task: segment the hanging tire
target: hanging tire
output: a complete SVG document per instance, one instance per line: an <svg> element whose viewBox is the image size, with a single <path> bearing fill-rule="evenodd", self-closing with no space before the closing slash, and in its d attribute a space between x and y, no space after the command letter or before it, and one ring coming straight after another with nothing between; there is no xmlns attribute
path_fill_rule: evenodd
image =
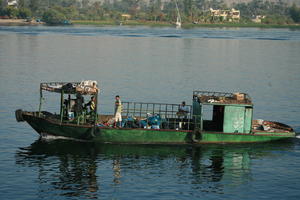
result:
<svg viewBox="0 0 300 200"><path fill-rule="evenodd" d="M19 109L15 111L15 115L16 119L17 122L21 122L24 121L23 116L23 111L20 109Z"/></svg>
<svg viewBox="0 0 300 200"><path fill-rule="evenodd" d="M192 132L191 142L194 143L199 143L202 138L202 134L200 130L196 130Z"/></svg>

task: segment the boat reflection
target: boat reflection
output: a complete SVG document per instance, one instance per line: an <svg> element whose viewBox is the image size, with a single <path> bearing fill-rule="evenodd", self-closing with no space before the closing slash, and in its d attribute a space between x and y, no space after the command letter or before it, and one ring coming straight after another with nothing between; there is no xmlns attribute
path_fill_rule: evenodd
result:
<svg viewBox="0 0 300 200"><path fill-rule="evenodd" d="M132 174L142 174L150 169L153 174L144 175L144 180L155 181L152 175L168 180L169 179L173 181L175 176L178 186L181 180L194 189L201 192L207 192L222 193L224 186L237 186L247 181L251 180L251 160L267 157L279 156L272 152L278 149L284 150L288 150L293 147L293 143L281 143L230 145L181 146L125 145L121 145L86 143L63 140L58 140L48 141L38 140L28 147L20 148L16 153L16 164L23 166L37 168L37 180L42 187L41 188L53 191L59 195L66 196L92 198L90 199L101 197L101 193L105 193L108 188L119 187L130 179L137 178Z"/></svg>

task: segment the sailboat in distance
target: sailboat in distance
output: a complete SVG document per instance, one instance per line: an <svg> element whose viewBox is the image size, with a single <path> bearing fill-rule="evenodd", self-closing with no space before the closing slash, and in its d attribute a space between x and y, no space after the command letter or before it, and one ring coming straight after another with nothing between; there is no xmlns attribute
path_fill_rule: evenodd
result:
<svg viewBox="0 0 300 200"><path fill-rule="evenodd" d="M179 28L177 29L181 28L181 18L178 6L177 1L178 0L175 0L175 2L177 13L176 28Z"/></svg>

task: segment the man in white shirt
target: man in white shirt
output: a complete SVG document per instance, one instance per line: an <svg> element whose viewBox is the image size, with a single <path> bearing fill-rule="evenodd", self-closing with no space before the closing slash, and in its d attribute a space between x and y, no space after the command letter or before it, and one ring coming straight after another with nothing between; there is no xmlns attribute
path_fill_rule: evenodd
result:
<svg viewBox="0 0 300 200"><path fill-rule="evenodd" d="M185 101L183 101L181 105L179 107L178 111L178 115L181 116L186 117L187 115L188 112L189 114L189 110L185 103Z"/></svg>
<svg viewBox="0 0 300 200"><path fill-rule="evenodd" d="M185 101L183 101L179 106L177 114L178 116L181 120L179 123L179 127L181 130L182 126L182 124L185 122L183 122L184 120L187 116L189 112L189 109L186 105Z"/></svg>
<svg viewBox="0 0 300 200"><path fill-rule="evenodd" d="M115 98L116 102L115 100L115 113L114 111L115 123L116 123L115 126L118 125L120 128L121 126L122 118L121 114L122 110L122 104L120 98L120 97L118 94Z"/></svg>

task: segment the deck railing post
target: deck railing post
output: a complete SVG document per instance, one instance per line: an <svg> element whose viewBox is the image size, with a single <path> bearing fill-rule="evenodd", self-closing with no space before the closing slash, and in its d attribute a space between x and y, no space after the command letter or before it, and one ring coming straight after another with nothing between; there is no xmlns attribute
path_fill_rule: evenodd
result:
<svg viewBox="0 0 300 200"><path fill-rule="evenodd" d="M141 119L142 113L142 103L140 103L140 115L139 115Z"/></svg>
<svg viewBox="0 0 300 200"><path fill-rule="evenodd" d="M127 106L127 119L129 115L129 102L126 102Z"/></svg>

